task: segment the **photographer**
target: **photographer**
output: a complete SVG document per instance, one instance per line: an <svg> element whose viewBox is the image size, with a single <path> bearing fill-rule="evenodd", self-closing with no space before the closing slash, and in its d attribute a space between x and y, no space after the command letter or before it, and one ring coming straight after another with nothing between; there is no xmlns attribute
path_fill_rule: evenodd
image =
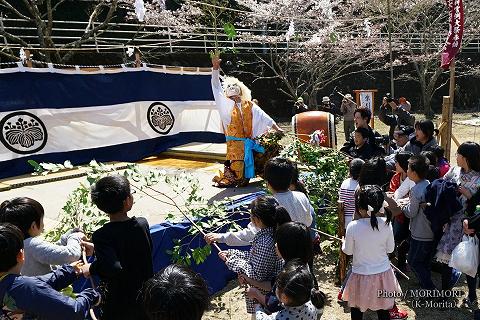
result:
<svg viewBox="0 0 480 320"><path fill-rule="evenodd" d="M334 116L337 112L335 104L333 104L328 96L324 96L322 99L322 103L320 107L320 111L323 111L331 113L332 113Z"/></svg>
<svg viewBox="0 0 480 320"><path fill-rule="evenodd" d="M411 110L411 103L408 101L407 101L405 97L401 97L398 99L399 103L399 108L401 108L405 110L406 111L410 112Z"/></svg>
<svg viewBox="0 0 480 320"><path fill-rule="evenodd" d="M293 114L297 114L308 111L308 107L304 102L303 98L301 97L299 97L295 103L294 106L293 110Z"/></svg>
<svg viewBox="0 0 480 320"><path fill-rule="evenodd" d="M345 140L347 141L349 138L351 134L355 129L354 120L354 113L356 106L357 105L353 102L353 98L351 94L346 94L343 99L341 105L340 110L343 115L344 119L344 126Z"/></svg>
<svg viewBox="0 0 480 320"><path fill-rule="evenodd" d="M380 112L378 116L380 121L390 127L389 134L390 139L393 140L394 136L394 132L396 127L405 126L413 126L415 122L415 117L408 112L405 107L400 107L397 100L396 100L388 94L383 98L382 104L380 107ZM388 114L388 109L392 109L392 114Z"/></svg>

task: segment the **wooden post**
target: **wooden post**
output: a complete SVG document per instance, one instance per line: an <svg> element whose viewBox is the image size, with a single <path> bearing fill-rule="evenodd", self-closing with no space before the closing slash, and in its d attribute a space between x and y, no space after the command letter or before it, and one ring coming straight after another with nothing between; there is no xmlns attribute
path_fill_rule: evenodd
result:
<svg viewBox="0 0 480 320"><path fill-rule="evenodd" d="M344 202L342 201L337 201L338 215L338 238L342 239L345 235L345 221L344 206ZM339 256L339 273L340 283L344 283L343 282L346 276L347 258L345 254L343 252L341 248L341 244L340 243Z"/></svg>
<svg viewBox="0 0 480 320"><path fill-rule="evenodd" d="M452 132L453 110L454 102L455 80L455 59L452 59L450 66L450 73L449 96L449 105L448 112L447 125L445 131L445 137L446 141L445 146L445 156L450 162L451 150Z"/></svg>
<svg viewBox="0 0 480 320"><path fill-rule="evenodd" d="M141 66L141 58L139 50L136 47L135 52L135 67L138 68Z"/></svg>
<svg viewBox="0 0 480 320"><path fill-rule="evenodd" d="M25 53L26 59L25 63L26 61L26 66L30 68L34 67L33 66L31 58L31 54L29 50L27 49L25 49L24 51Z"/></svg>
<svg viewBox="0 0 480 320"><path fill-rule="evenodd" d="M438 128L439 132L440 141L439 142L441 146L445 149L445 156L448 160L449 159L449 155L447 153L447 134L446 136L448 122L450 103L450 97L448 96L443 96L442 111L442 115L441 122Z"/></svg>

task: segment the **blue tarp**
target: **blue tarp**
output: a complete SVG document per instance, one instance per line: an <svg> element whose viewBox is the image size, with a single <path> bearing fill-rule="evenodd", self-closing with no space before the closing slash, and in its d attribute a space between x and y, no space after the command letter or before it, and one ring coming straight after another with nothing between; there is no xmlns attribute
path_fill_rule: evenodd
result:
<svg viewBox="0 0 480 320"><path fill-rule="evenodd" d="M167 222L151 226L150 230L153 242L153 253L152 251L154 271L156 272L172 263L170 258L172 257L166 252L174 247L173 239L184 239L182 243L189 243L193 238L187 234L192 224L188 222L174 223ZM192 264L192 269L201 274L208 284L210 293L213 294L224 288L228 282L236 277L234 273L228 270L223 261L219 259L216 250L212 247L212 252L205 262L199 265ZM257 197L266 193L261 191L243 197L233 202L225 208L229 211L235 210L236 213L232 216L232 220L243 219L237 223L244 227L249 223L249 214L244 210L240 211L239 208L244 208ZM201 236L197 236L190 244L191 249L205 246L205 242ZM76 282L74 288L77 293L78 292L89 286L89 282L83 279ZM236 247L239 249L248 250L248 247ZM220 245L221 249L227 249L226 245ZM228 228L226 225L221 232Z"/></svg>

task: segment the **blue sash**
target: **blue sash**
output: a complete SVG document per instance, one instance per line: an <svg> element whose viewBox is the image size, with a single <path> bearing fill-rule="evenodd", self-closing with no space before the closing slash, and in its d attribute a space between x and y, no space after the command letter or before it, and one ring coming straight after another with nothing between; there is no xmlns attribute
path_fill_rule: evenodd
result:
<svg viewBox="0 0 480 320"><path fill-rule="evenodd" d="M226 141L243 141L244 147L244 177L248 179L255 177L254 158L253 151L264 153L265 149L259 144L255 142L255 140L248 138L241 138L230 136L226 136Z"/></svg>

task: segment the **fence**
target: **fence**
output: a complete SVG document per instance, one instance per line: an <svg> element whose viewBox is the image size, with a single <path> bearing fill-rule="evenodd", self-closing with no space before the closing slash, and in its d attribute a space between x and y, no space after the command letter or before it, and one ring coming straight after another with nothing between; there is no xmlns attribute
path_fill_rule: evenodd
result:
<svg viewBox="0 0 480 320"><path fill-rule="evenodd" d="M262 40L245 41L243 36L248 35L271 37L285 34L287 30L239 28L235 30L239 36L234 39L228 39L223 30L205 27L193 28L189 31L178 31L168 26L130 23L109 23L108 29L100 31L81 47L100 50L105 49L122 49L127 46L134 46L171 52L186 50L200 52L207 52L215 48L215 43L224 48L233 48L239 51L245 51L264 52L270 48L269 42ZM16 36L27 43L33 48L39 48L37 29L35 25L27 20L6 18L0 17L0 29ZM83 21L53 21L52 39L57 47L61 47L78 39L85 33L88 23ZM421 50L424 40L419 34L407 33L393 33L392 37L395 42L409 43L413 50ZM293 39L291 42L281 41L275 44L276 50L296 50L300 44ZM463 52L480 52L480 35L463 47ZM431 47L436 50L443 45L447 32L435 36ZM4 48L20 48L19 44L10 42L5 36L0 36L0 42ZM337 33L341 37L364 37L365 33L359 32ZM380 33L371 35L380 41L387 41L388 33ZM313 37L314 32L304 32L296 36L306 39Z"/></svg>

